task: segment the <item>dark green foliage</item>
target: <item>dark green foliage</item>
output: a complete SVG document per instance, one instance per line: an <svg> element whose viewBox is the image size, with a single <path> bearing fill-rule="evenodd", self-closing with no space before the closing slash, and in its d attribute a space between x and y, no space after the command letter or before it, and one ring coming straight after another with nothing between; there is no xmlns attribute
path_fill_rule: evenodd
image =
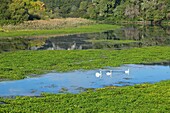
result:
<svg viewBox="0 0 170 113"><path fill-rule="evenodd" d="M9 8L9 2L10 4L11 0L0 0L1 5L0 6L0 20L5 20L10 18L10 13L7 9Z"/></svg>
<svg viewBox="0 0 170 113"><path fill-rule="evenodd" d="M168 20L170 17L169 18L170 12L170 5L169 0L163 0L165 1L159 0L111 0L62 0L64 1L56 0L52 1L46 0L40 0L47 4L47 9L48 9L53 12L52 13L53 17L79 17L95 19L100 20L109 20L116 23L118 20L118 22L123 21L150 21L151 24L161 24L162 20Z"/></svg>
<svg viewBox="0 0 170 113"><path fill-rule="evenodd" d="M14 21L10 20L11 15L10 17L10 11L6 9L10 8L9 7L9 3L10 5L11 0L0 0L0 25L10 24L11 23L16 23Z"/></svg>
<svg viewBox="0 0 170 113"><path fill-rule="evenodd" d="M9 5L9 12L12 14L10 16L12 17L9 19L14 20L18 21L16 22L21 22L25 20L28 20L29 14L28 13L28 9L26 7L26 3L25 3L21 1L17 1L12 3Z"/></svg>
<svg viewBox="0 0 170 113"><path fill-rule="evenodd" d="M1 3L0 8L0 25L4 25L2 24L4 21L4 24L15 23L13 24L29 20L38 19L42 19L46 18L44 16L45 11L44 4L42 2L35 0L1 0L0 3ZM3 20L8 20L6 21ZM13 22L14 21L16 22Z"/></svg>
<svg viewBox="0 0 170 113"><path fill-rule="evenodd" d="M48 13L51 18L62 17L84 17L85 14L87 9L87 5L92 2L90 1L92 0L40 0L45 3L47 8ZM82 7L83 5L84 9Z"/></svg>
<svg viewBox="0 0 170 113"><path fill-rule="evenodd" d="M3 104L0 104L0 112L4 113L8 113L8 112L12 113L16 112L29 113L80 113L130 113L169 113L170 107L169 108L170 103L169 99L170 93L169 95L170 85L170 81L161 81L163 82L152 84L144 84L132 86L120 87L108 87L100 89L98 89L95 91L88 91L83 93L77 94L42 94L42 96L38 97L17 97L13 99L9 98L0 98L0 102Z"/></svg>
<svg viewBox="0 0 170 113"><path fill-rule="evenodd" d="M8 20L0 20L0 26L2 26L8 24L14 24L14 25L18 23L18 21L14 20L6 19Z"/></svg>
<svg viewBox="0 0 170 113"><path fill-rule="evenodd" d="M0 7L0 20L9 19L20 21L39 19L53 18L66 17L80 17L93 19L98 20L102 20L111 21L115 23L117 22L128 21L149 21L151 25L152 24L160 24L164 20L169 20L170 18L170 4L169 0L115 0L41 0L42 2L38 0L7 0L1 0L2 3Z"/></svg>

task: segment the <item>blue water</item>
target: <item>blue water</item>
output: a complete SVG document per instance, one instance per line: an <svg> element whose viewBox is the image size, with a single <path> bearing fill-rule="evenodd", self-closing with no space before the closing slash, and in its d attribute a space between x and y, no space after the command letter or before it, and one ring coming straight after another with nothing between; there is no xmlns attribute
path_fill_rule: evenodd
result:
<svg viewBox="0 0 170 113"><path fill-rule="evenodd" d="M27 78L22 80L10 81L6 81L0 82L0 95L1 97L6 96L38 96L42 93L44 92L53 93L68 93L66 92L73 93L78 93L83 91L87 88L101 88L107 86L125 86L130 85L139 84L147 82L152 83L158 82L162 80L166 80L170 79L170 67L168 66L152 65L125 65L121 67L109 67L105 69L93 70L86 71L80 70L64 73L50 73L39 76L41 77L31 78ZM101 77L97 77L96 78L95 73L100 71L102 72L102 76ZM112 75L108 76L105 74L110 71L111 69L112 71ZM124 71L128 69L130 69L129 74Z"/></svg>

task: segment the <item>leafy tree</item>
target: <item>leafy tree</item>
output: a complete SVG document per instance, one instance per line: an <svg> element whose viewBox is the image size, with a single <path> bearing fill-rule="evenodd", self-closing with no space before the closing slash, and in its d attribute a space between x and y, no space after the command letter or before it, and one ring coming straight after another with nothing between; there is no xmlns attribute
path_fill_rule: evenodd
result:
<svg viewBox="0 0 170 113"><path fill-rule="evenodd" d="M95 6L93 5L89 5L88 10L87 8L87 13L89 17L89 18L96 19L97 19L98 12L97 11Z"/></svg>
<svg viewBox="0 0 170 113"><path fill-rule="evenodd" d="M45 5L44 3L39 1L39 0L38 1L34 0L27 0L28 4L27 4L29 15L29 20L40 19L45 19L46 17L45 18L46 15L45 10L46 12Z"/></svg>
<svg viewBox="0 0 170 113"><path fill-rule="evenodd" d="M2 24L2 20L14 20L20 22L27 20L42 19L50 18L69 17L79 17L103 20L110 20L116 22L121 21L119 20L128 21L137 21L149 21L153 24L161 24L162 20L170 20L170 0L0 0L1 3L0 8L0 19Z"/></svg>
<svg viewBox="0 0 170 113"><path fill-rule="evenodd" d="M29 16L28 9L26 6L26 2L25 2L21 0L12 0L12 2L9 6L9 10L8 8L9 12L11 12L11 17L9 17L13 20L15 20L19 22L26 20L28 20Z"/></svg>
<svg viewBox="0 0 170 113"><path fill-rule="evenodd" d="M0 6L0 20L3 20L11 18L10 17L10 13L7 9L9 8L9 3L12 1L10 0L0 0L1 5Z"/></svg>

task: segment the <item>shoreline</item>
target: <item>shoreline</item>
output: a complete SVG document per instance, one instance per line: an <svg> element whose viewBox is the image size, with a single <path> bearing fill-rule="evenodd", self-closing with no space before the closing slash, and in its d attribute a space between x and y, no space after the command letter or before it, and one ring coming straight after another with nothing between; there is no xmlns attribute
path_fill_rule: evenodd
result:
<svg viewBox="0 0 170 113"><path fill-rule="evenodd" d="M91 25L86 25L77 27L65 28L58 29L46 30L23 30L15 31L1 32L0 34L0 38L3 37L1 38L9 37L7 38L12 37L33 37L33 36L37 37L46 36L44 37L54 36L58 36L77 34L89 33L102 32L108 30L112 30L121 28L122 27L117 25L101 24L95 24Z"/></svg>

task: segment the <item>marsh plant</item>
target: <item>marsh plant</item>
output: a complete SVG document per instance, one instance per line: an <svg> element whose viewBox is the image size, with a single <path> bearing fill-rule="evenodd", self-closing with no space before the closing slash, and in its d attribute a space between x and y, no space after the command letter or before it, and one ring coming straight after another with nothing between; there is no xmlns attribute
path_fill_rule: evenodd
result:
<svg viewBox="0 0 170 113"><path fill-rule="evenodd" d="M93 25L85 24L85 25L83 24L84 22L78 26L72 26L71 28L71 20L70 22L70 27L67 26L66 28L66 25L64 29L64 27L59 29L60 28L52 29L41 29L44 27L40 26L39 25L39 30L38 27L35 31L35 29L27 29L27 27L25 27L25 29L16 30L12 29L12 27L10 29L12 30L6 30L6 32L1 32L0 35L1 39L3 37L20 37L22 36L27 37L32 36L30 37L35 36L46 37L50 37L50 35L56 36L60 35L77 34L84 33L101 32L108 30L120 29L119 28L121 27L117 25L101 24L91 24ZM14 27L16 26L13 26L13 28Z"/></svg>
<svg viewBox="0 0 170 113"><path fill-rule="evenodd" d="M59 19L54 19L42 20L26 21L17 25L11 25L13 24L3 26L3 29L10 30L42 30L57 29L69 27L75 27L85 25L90 25L95 23L94 21L81 18L61 18Z"/></svg>
<svg viewBox="0 0 170 113"><path fill-rule="evenodd" d="M162 81L162 82L151 84L146 83L146 84L132 86L120 87L108 87L100 89L94 90L96 91L91 90L78 94L46 94L48 93L43 94L39 97L29 97L29 96L10 98L0 98L0 112L3 113L16 113L20 112L29 113L80 113L132 113L130 112L137 113L169 113L169 103L170 105L169 99L170 81Z"/></svg>
<svg viewBox="0 0 170 113"><path fill-rule="evenodd" d="M119 66L125 64L130 64L149 63L166 61L170 61L170 48L169 46L157 47L154 46L152 47L136 48L120 50L73 50L69 51L65 50L51 51L50 50L46 51L23 51L4 53L0 54L0 78L3 79L20 79L24 78L28 75L33 74L38 74L48 72L52 70L55 70L61 72L80 69L95 69L102 68L108 66Z"/></svg>

